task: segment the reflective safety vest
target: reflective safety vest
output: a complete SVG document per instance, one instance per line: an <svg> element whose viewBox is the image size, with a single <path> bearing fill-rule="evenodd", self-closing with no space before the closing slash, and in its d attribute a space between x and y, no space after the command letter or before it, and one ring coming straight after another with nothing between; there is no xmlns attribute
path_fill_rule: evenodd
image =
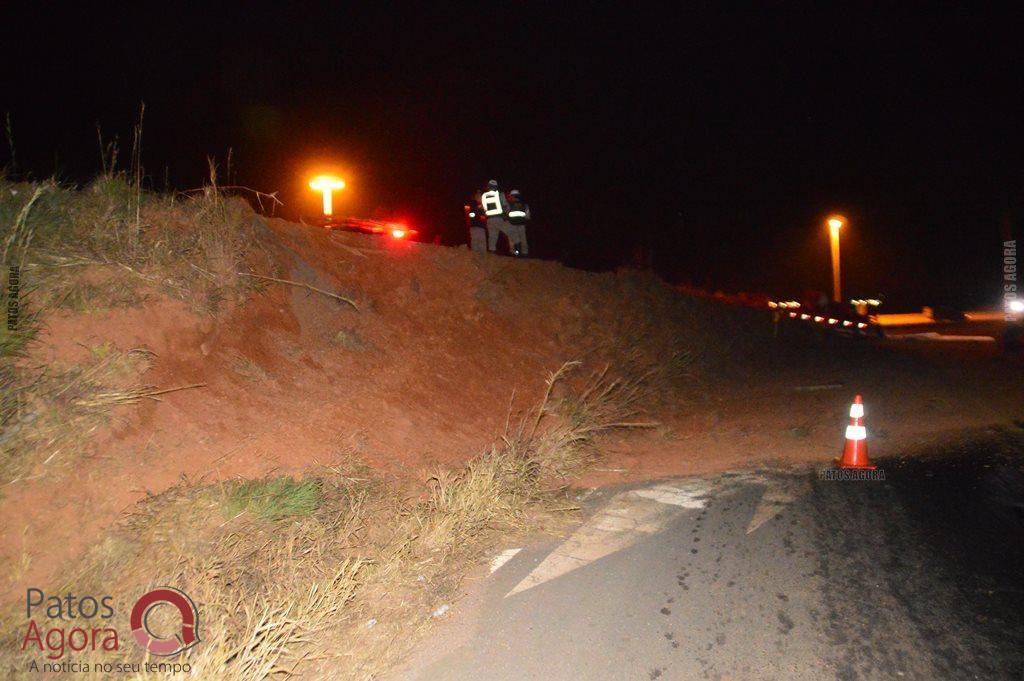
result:
<svg viewBox="0 0 1024 681"><path fill-rule="evenodd" d="M491 190L481 194L481 202L485 215L489 217L498 216L502 215L504 211L501 204L501 199L500 192L496 190Z"/></svg>
<svg viewBox="0 0 1024 681"><path fill-rule="evenodd" d="M529 207L524 203L520 201L513 201L510 205L507 215L509 222L515 225L522 225L527 223L530 218Z"/></svg>

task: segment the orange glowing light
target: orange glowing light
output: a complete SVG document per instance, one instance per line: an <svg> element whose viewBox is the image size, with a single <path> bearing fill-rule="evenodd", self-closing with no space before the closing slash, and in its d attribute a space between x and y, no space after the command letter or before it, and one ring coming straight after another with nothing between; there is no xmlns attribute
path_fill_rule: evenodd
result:
<svg viewBox="0 0 1024 681"><path fill-rule="evenodd" d="M837 232L846 224L846 220L843 216L839 215L834 215L827 218L827 223L831 230Z"/></svg>
<svg viewBox="0 0 1024 681"><path fill-rule="evenodd" d="M331 216L333 213L332 192L336 190L342 190L345 186L345 182L340 178L334 176L324 175L313 177L309 184L310 188L319 191L323 192L323 212L325 216Z"/></svg>
<svg viewBox="0 0 1024 681"><path fill-rule="evenodd" d="M834 214L825 219L829 228L830 240L830 247L832 267L833 300L836 304L841 301L840 249L840 231L847 221L842 215Z"/></svg>
<svg viewBox="0 0 1024 681"><path fill-rule="evenodd" d="M407 234L406 230L402 229L393 229L391 233L392 237L396 239L403 239Z"/></svg>

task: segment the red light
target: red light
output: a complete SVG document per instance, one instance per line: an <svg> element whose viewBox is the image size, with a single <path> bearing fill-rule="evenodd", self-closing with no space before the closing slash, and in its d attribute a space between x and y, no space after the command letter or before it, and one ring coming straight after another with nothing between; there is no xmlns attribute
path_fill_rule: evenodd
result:
<svg viewBox="0 0 1024 681"><path fill-rule="evenodd" d="M407 232L403 229L393 229L391 233L392 237L396 239L402 239L406 236Z"/></svg>

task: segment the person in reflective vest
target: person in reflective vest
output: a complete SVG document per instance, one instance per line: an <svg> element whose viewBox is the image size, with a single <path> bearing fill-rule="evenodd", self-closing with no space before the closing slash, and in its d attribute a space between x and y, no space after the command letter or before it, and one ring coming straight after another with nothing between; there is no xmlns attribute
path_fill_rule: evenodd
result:
<svg viewBox="0 0 1024 681"><path fill-rule="evenodd" d="M508 232L511 252L516 256L528 256L528 246L526 234L526 226L530 219L530 208L522 199L520 191L514 188L509 195L509 203L507 213L507 219L510 225Z"/></svg>
<svg viewBox="0 0 1024 681"><path fill-rule="evenodd" d="M510 225L506 217L508 202L503 192L499 191L498 182L492 179L488 184L488 188L481 195L481 206L486 216L487 242L488 251L496 252L499 234L504 233L511 245L512 241L509 231Z"/></svg>

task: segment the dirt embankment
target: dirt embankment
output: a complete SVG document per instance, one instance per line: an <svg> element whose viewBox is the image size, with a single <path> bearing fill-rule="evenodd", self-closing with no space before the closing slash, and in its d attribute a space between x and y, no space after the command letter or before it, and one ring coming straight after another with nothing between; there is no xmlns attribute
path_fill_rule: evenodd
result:
<svg viewBox="0 0 1024 681"><path fill-rule="evenodd" d="M636 376L652 370L649 415L659 425L604 442L604 460L581 484L600 484L770 462L826 461L839 448L845 410L854 392L865 392L882 451L895 451L953 429L1008 421L1022 405L992 358L981 360L970 375L938 358L909 357L843 343L830 344L791 326L775 337L767 315L689 298L646 275L633 272L594 274L571 270L554 263L481 256L459 249L390 241L268 220L256 229L279 266L275 276L352 299L355 307L305 287L266 281L262 290L217 316L204 315L151 289L135 307L51 315L31 358L40 365L75 361L103 343L125 350L142 346L155 353L144 381L163 388L197 385L117 412L111 423L3 489L2 552L11 575L6 594L66 579L65 562L82 553L138 501L180 482L293 472L353 455L394 479L420 480L428 466L466 462L501 435L511 414L519 414L542 389L546 374L570 359Z"/></svg>
<svg viewBox="0 0 1024 681"><path fill-rule="evenodd" d="M678 380L698 364L687 348L708 330L694 325L691 343L683 343L669 331L668 315L681 325L703 304L678 299L654 280L640 275L588 274L550 263L475 256L465 250L332 233L274 220L258 223L257 232L278 268L264 273L349 297L357 308L305 287L260 280L263 289L213 317L148 287L135 294L133 306L56 312L48 316L28 360L38 367L75 365L112 349L145 348L153 353L141 381L163 389L194 386L115 411L110 422L45 459L3 489L2 557L13 569L8 587L16 594L28 583L50 583L66 577L66 561L82 553L138 501L180 482L288 473L353 455L390 477L416 480L433 464L453 465L466 461L500 436L506 423L540 393L546 375L568 360L582 360L590 371L611 362L617 371L644 371L662 361L674 361Z"/></svg>

